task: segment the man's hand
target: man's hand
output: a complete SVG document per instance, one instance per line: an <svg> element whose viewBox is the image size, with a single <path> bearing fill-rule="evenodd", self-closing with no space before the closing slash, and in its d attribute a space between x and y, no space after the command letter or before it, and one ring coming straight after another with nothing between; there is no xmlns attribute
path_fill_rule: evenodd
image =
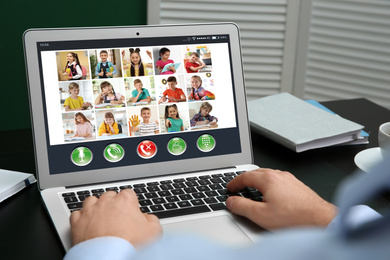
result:
<svg viewBox="0 0 390 260"><path fill-rule="evenodd" d="M263 202L258 202L252 201L244 197L232 196L226 201L227 208L234 213L246 217L265 229L275 229L296 226L321 226L326 227L335 216L337 210L335 206L322 199L312 190L288 172L268 169L257 169L257 170L246 172L238 176L229 183L227 187L229 191L236 192L246 187L252 187L258 189L263 195Z"/></svg>
<svg viewBox="0 0 390 260"><path fill-rule="evenodd" d="M82 210L73 212L70 218L72 237L72 244L75 245L81 242L94 238L105 236L113 236L122 238L128 240L133 246L138 247L158 237L162 232L161 226L157 217L153 215L149 215L140 211L137 196L133 190L127 189L117 193L110 191L105 193L98 199L93 196L89 197L84 201Z"/></svg>

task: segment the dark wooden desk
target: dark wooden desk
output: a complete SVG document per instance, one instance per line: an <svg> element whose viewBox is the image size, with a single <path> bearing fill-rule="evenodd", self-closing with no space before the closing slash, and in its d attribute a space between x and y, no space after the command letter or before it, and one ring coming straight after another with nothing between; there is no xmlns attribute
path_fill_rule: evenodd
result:
<svg viewBox="0 0 390 260"><path fill-rule="evenodd" d="M259 135L252 133L252 142L256 164L265 167L286 170L291 172L327 200L332 201L336 187L345 177L352 174L356 167L353 160L355 155L360 151L368 148L378 146L377 136L379 124L390 121L390 111L379 106L365 99L322 102L325 106L344 117L366 126L365 130L370 134L369 145L331 147L309 151L298 154L287 149ZM27 188L4 202L0 203L0 228L1 232L0 245L2 259L62 259L65 253L55 230L41 200L36 184ZM11 132L3 132L2 151L0 151L0 168L35 173L32 139L30 130L20 130ZM378 210L390 205L390 200L388 196L384 196L370 203L371 206Z"/></svg>

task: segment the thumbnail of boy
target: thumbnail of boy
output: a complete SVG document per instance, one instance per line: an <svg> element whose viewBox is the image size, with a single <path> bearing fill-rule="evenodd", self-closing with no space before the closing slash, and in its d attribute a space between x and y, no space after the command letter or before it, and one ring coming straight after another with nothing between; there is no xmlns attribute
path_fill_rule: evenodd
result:
<svg viewBox="0 0 390 260"><path fill-rule="evenodd" d="M163 93L163 95L159 101L159 105L160 104L164 102L181 102L186 101L186 97L182 89L178 88L177 87L177 81L176 77L172 76L169 76L167 80L168 88Z"/></svg>
<svg viewBox="0 0 390 260"><path fill-rule="evenodd" d="M200 61L199 58L199 54L196 52L192 52L190 56L189 55L189 60L185 65L185 66L187 73L195 73L199 71L199 69L206 67L206 64Z"/></svg>
<svg viewBox="0 0 390 260"><path fill-rule="evenodd" d="M132 132L139 132L140 135L144 135L157 134L159 133L159 128L158 123L157 121L153 122L150 122L151 113L151 109L148 107L143 107L140 112L140 114L143 120L144 121L140 122L139 121L138 115L133 115L129 120L132 126L131 129Z"/></svg>
<svg viewBox="0 0 390 260"><path fill-rule="evenodd" d="M205 102L201 104L199 112L195 115L193 117L190 121L190 123L191 127L198 126L202 126L209 125L213 127L217 127L217 123L218 119L214 116L211 116L210 113L212 110L212 106L209 102Z"/></svg>
<svg viewBox="0 0 390 260"><path fill-rule="evenodd" d="M139 79L135 79L134 82L134 86L136 89L132 91L132 101L133 103L140 102L150 102L151 100L151 98L148 90L144 88L143 87L142 81Z"/></svg>
<svg viewBox="0 0 390 260"><path fill-rule="evenodd" d="M100 53L100 56L101 62L97 64L95 72L96 75L98 75L99 79L102 78L112 78L117 72L115 68L111 62L109 61L107 61L108 56L108 52L106 50L102 50Z"/></svg>

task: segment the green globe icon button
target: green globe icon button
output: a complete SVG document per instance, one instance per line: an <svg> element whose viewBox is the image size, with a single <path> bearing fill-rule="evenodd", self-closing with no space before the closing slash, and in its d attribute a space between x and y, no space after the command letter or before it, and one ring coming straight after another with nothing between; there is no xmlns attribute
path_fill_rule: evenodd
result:
<svg viewBox="0 0 390 260"><path fill-rule="evenodd" d="M197 146L200 151L204 152L208 152L212 151L215 148L216 142L212 135L206 134L204 134L199 137L197 141Z"/></svg>
<svg viewBox="0 0 390 260"><path fill-rule="evenodd" d="M168 143L167 147L169 152L173 155L179 155L183 154L186 150L187 146L186 147L186 143L182 138L176 137L174 138L172 138Z"/></svg>
<svg viewBox="0 0 390 260"><path fill-rule="evenodd" d="M89 164L92 161L93 157L91 150L85 147L79 147L75 149L74 149L71 154L71 160L75 165L80 166L85 166Z"/></svg>
<svg viewBox="0 0 390 260"><path fill-rule="evenodd" d="M123 148L121 145L117 144L111 144L107 146L104 151L104 156L107 161L112 162L117 162L123 159L125 153Z"/></svg>

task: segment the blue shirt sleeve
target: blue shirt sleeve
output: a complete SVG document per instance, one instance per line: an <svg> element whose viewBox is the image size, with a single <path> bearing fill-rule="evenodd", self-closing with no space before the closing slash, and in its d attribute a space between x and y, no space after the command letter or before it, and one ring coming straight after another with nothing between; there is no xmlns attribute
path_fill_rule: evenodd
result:
<svg viewBox="0 0 390 260"><path fill-rule="evenodd" d="M133 258L137 253L135 249L127 240L117 237L100 237L91 239L78 244L70 249L65 256L63 260L87 260L106 259L127 260Z"/></svg>

